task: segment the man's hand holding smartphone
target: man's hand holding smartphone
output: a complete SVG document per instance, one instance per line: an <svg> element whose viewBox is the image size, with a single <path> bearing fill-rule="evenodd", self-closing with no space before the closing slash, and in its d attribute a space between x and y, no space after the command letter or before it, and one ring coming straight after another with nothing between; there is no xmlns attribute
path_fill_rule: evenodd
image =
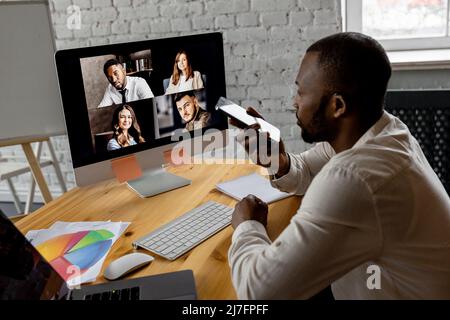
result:
<svg viewBox="0 0 450 320"><path fill-rule="evenodd" d="M272 164L271 162L263 161L260 157L259 147L261 147L260 141L266 141L266 147L268 157L272 156L272 146L270 140L270 135L268 132L260 131L261 125L257 123L248 126L235 118L230 117L230 124L243 130L243 133L238 136L238 140L242 143L247 153L255 161L259 165L266 167L270 167ZM277 178L281 177L289 172L290 164L289 157L285 150L283 140L282 142L281 137L277 143L279 156L278 161L278 169L274 176ZM264 120L261 114L252 107L248 107L246 110L248 115ZM256 147L256 156L252 156L250 153L250 146L253 142ZM258 133L256 135L247 133L249 129ZM241 139L239 139L240 135Z"/></svg>

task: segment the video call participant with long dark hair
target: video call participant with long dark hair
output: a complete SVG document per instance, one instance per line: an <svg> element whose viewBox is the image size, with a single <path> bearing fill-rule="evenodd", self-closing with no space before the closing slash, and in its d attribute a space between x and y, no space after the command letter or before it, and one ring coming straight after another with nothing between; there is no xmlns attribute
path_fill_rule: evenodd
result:
<svg viewBox="0 0 450 320"><path fill-rule="evenodd" d="M200 71L194 71L192 67L187 54L184 50L180 50L176 55L174 64L173 68L173 72L170 78L169 85L166 90L165 94L171 94L179 92L200 89L204 88L204 86L201 75Z"/></svg>
<svg viewBox="0 0 450 320"><path fill-rule="evenodd" d="M106 146L108 151L120 149L121 148L130 146L145 142L145 141L141 134L141 130L135 115L135 113L131 106L127 105L123 105L118 107L115 111L113 116L112 125L114 131L112 140L111 138Z"/></svg>

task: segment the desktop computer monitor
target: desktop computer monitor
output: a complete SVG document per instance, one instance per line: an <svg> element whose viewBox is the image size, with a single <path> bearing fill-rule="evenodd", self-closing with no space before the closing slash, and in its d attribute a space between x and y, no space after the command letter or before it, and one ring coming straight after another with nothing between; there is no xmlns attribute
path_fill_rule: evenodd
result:
<svg viewBox="0 0 450 320"><path fill-rule="evenodd" d="M77 185L82 186L115 177L110 163L116 159L134 154L144 174L135 187L157 186L157 190L135 190L142 195L151 195L183 185L186 181L173 179L160 166L165 162L163 152L171 149L177 142L181 132L192 140L212 128L224 130L228 127L226 117L215 110L215 105L219 98L226 95L223 47L223 41L221 33L204 34L134 42L64 50L58 51L55 57L63 107L73 166Z"/></svg>

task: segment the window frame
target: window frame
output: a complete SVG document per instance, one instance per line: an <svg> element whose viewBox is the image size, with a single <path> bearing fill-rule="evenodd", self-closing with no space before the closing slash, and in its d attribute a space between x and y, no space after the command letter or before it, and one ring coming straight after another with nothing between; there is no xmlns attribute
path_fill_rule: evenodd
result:
<svg viewBox="0 0 450 320"><path fill-rule="evenodd" d="M449 21L450 9L450 0L447 0L447 6L446 36L423 38L411 38L407 39L403 38L393 39L377 39L387 51L416 50L445 49L450 49L450 43ZM344 31L351 31L362 32L362 0L341 0L342 9L343 21L343 27Z"/></svg>

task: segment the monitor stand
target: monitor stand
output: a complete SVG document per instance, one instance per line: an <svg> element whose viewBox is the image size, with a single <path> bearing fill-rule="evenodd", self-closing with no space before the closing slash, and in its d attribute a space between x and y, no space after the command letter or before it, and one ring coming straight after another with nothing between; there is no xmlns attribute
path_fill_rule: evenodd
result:
<svg viewBox="0 0 450 320"><path fill-rule="evenodd" d="M137 193L142 197L150 197L162 193L191 184L191 180L178 176L168 172L162 167L155 169L147 170L143 172L142 176L136 179L127 181L127 186Z"/></svg>

